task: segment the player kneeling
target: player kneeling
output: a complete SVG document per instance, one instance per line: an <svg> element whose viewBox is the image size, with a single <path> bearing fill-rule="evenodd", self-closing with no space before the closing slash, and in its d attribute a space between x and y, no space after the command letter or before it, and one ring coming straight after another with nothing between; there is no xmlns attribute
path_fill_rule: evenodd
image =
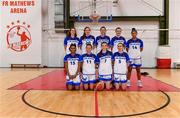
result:
<svg viewBox="0 0 180 118"><path fill-rule="evenodd" d="M107 90L109 90L111 88L112 74L112 62L113 56L112 52L108 51L108 44L105 42L104 41L101 45L101 49L103 49L99 52L101 53L98 53L97 58L97 62L99 63L97 63L99 67L98 66L99 74L99 81L104 83Z"/></svg>
<svg viewBox="0 0 180 118"><path fill-rule="evenodd" d="M92 90L94 90L94 86L96 82L96 69L95 71L96 63L96 55L94 54L92 54L92 50L93 48L91 44L87 44L86 47L86 54L83 54L82 57L83 62L82 63L82 81L84 89L87 90L90 88Z"/></svg>
<svg viewBox="0 0 180 118"><path fill-rule="evenodd" d="M121 84L122 90L126 90L127 75L128 65L130 59L129 58L128 54L125 51L124 53L125 45L123 43L119 43L117 46L118 52L114 53L113 57L114 61L114 78L113 82L116 90L119 90Z"/></svg>
<svg viewBox="0 0 180 118"><path fill-rule="evenodd" d="M75 88L77 90L81 89L80 88L80 78L79 74L80 70L80 65L82 60L80 55L78 54L76 54L76 44L71 44L69 48L70 52L70 54L67 54L64 58L65 67L66 73L67 74L66 77L67 83L66 81L67 89L69 90L73 90Z"/></svg>

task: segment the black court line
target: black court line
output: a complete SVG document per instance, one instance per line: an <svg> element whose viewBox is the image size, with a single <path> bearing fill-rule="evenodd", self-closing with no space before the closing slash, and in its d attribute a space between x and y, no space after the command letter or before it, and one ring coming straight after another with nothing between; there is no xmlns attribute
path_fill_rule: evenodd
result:
<svg viewBox="0 0 180 118"><path fill-rule="evenodd" d="M138 116L147 114L155 112L163 109L169 105L171 100L168 94L162 91L160 91L166 98L166 102L161 106L159 106L159 108L152 110L139 113L138 113L123 115L107 116L97 116L93 115L91 116L83 115L69 114L65 113L57 112L50 111L42 108L37 107L31 104L27 101L26 100L25 98L28 92L32 91L30 90L26 91L24 94L23 92L22 98L21 96L23 102L30 107L37 110L48 113L52 114L65 116L78 117L94 117L92 118L96 117L94 118L100 117L98 118L104 117L108 117L106 118L113 117L127 117Z"/></svg>

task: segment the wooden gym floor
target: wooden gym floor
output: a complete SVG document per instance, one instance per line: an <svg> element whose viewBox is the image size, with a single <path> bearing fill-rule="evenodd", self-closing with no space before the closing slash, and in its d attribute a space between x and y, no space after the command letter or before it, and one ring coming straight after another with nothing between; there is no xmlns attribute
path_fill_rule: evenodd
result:
<svg viewBox="0 0 180 118"><path fill-rule="evenodd" d="M63 69L0 69L0 118L55 118L78 117L76 116L83 117L87 116L90 117L98 117L102 116L111 117L121 117L144 118L176 118L180 117L180 70L176 69L160 69L162 70L154 69L144 69L141 71L147 72L151 75L143 78L144 87L140 89L136 87L135 73L133 74L132 78L132 87L128 88L126 92L111 90L113 91L101 91L97 92L91 91L66 91L64 83L65 81L64 75L65 76Z"/></svg>

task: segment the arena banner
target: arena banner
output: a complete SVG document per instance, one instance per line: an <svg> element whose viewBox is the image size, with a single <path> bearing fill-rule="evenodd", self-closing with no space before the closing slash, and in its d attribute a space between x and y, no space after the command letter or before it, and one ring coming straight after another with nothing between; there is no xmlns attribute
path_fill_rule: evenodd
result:
<svg viewBox="0 0 180 118"><path fill-rule="evenodd" d="M3 67L8 67L12 64L41 64L41 32L42 34L41 25L41 0L1 0L0 3L0 46L1 44L0 51L0 66Z"/></svg>

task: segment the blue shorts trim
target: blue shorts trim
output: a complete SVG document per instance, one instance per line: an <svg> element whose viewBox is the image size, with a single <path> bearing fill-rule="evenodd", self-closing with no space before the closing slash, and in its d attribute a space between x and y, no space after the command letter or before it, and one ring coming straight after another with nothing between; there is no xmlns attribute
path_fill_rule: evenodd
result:
<svg viewBox="0 0 180 118"><path fill-rule="evenodd" d="M68 82L66 82L66 85L79 86L80 86L81 83Z"/></svg>
<svg viewBox="0 0 180 118"><path fill-rule="evenodd" d="M89 81L82 81L83 84L89 84Z"/></svg>
<svg viewBox="0 0 180 118"><path fill-rule="evenodd" d="M89 81L89 84L95 84L96 82L96 80L92 80L94 81Z"/></svg>
<svg viewBox="0 0 180 118"><path fill-rule="evenodd" d="M140 65L134 64L130 64L131 67L141 67L142 65L141 63Z"/></svg>
<svg viewBox="0 0 180 118"><path fill-rule="evenodd" d="M72 80L71 82L66 82L66 85L73 85L73 84Z"/></svg>
<svg viewBox="0 0 180 118"><path fill-rule="evenodd" d="M80 86L81 83L73 83L74 86Z"/></svg>
<svg viewBox="0 0 180 118"><path fill-rule="evenodd" d="M101 78L98 79L101 81L106 81L104 82L111 81L112 81L112 78L107 78L109 79L105 78L107 79Z"/></svg>
<svg viewBox="0 0 180 118"><path fill-rule="evenodd" d="M117 83L118 84L122 82L114 80L113 80L113 83Z"/></svg>
<svg viewBox="0 0 180 118"><path fill-rule="evenodd" d="M120 80L121 83L127 83L127 80Z"/></svg>
<svg viewBox="0 0 180 118"><path fill-rule="evenodd" d="M107 81L112 81L112 75L110 74L108 75L99 75L98 80L100 81L109 82Z"/></svg>
<svg viewBox="0 0 180 118"><path fill-rule="evenodd" d="M96 80L92 81L82 81L83 84L95 84L96 82Z"/></svg>

